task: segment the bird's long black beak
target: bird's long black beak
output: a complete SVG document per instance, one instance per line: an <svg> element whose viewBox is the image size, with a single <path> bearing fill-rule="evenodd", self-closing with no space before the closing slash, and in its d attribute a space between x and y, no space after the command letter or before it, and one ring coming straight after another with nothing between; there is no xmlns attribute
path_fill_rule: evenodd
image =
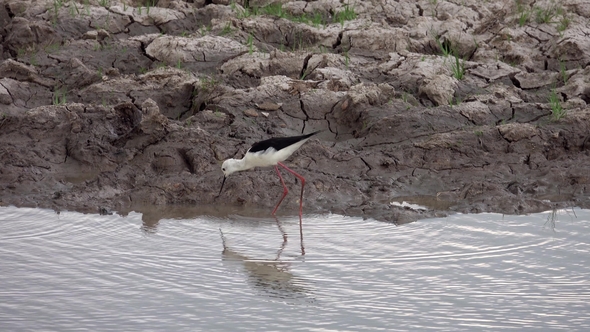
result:
<svg viewBox="0 0 590 332"><path fill-rule="evenodd" d="M218 197L219 197L221 193L225 182L227 177L225 175L222 182L222 185L218 195Z"/></svg>

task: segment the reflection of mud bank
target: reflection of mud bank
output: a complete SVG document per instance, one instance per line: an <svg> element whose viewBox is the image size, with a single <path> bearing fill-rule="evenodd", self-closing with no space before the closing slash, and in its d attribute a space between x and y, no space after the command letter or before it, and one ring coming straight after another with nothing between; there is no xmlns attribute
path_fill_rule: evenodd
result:
<svg viewBox="0 0 590 332"><path fill-rule="evenodd" d="M346 9L338 1L287 2L282 9L293 17L316 13L327 20L319 25L265 15L244 16L243 0L232 6L205 2L160 1L148 10L136 1L83 2L27 1L0 1L1 44L0 81L0 203L97 212L99 207L123 212L135 205L187 204L192 205L273 208L282 190L271 169L240 173L228 180L222 196L215 199L221 177L219 162L227 157L240 157L255 140L322 129L326 132L306 144L288 163L307 178L304 212L333 212L401 222L445 214L449 211L523 213L569 205L590 206L590 126L589 43L585 26L590 14L582 5L561 5L568 24L518 21L521 8L513 1L463 3L420 1L349 1L357 17L334 24L330 15ZM433 197L444 204L427 204L429 211L414 210L390 203L400 197ZM291 193L281 208L282 213L296 214L297 196ZM464 77L457 76L457 69L464 69ZM286 179L293 188L295 179Z"/></svg>

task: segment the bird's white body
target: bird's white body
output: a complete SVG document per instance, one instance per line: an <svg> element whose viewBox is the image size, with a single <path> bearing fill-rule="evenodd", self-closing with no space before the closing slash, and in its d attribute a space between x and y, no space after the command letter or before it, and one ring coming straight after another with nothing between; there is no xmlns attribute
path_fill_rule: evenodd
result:
<svg viewBox="0 0 590 332"><path fill-rule="evenodd" d="M277 151L277 150L271 147L265 150L252 153L249 150L242 159L226 159L222 165L222 171L226 177L235 172L246 170L256 167L265 167L277 165L280 162L284 161L288 158L310 138L307 138L287 147Z"/></svg>
<svg viewBox="0 0 590 332"><path fill-rule="evenodd" d="M222 169L224 176L220 191L218 196L221 195L225 181L230 174L239 171L247 170L256 167L262 167L275 166L276 170L284 189L282 196L272 213L273 216L288 192L288 191L278 167L280 166L298 178L301 182L300 209L300 218L302 215L303 193L305 182L305 178L281 163L287 159L309 139L321 131L317 131L306 135L278 138L273 138L255 143L246 153L242 159L228 159L223 162Z"/></svg>

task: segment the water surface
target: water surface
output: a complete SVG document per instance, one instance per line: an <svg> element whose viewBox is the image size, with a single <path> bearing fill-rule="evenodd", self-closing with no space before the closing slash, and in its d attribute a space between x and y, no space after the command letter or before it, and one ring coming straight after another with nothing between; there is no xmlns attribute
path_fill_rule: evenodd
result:
<svg viewBox="0 0 590 332"><path fill-rule="evenodd" d="M252 218L238 216L167 219L165 211L156 216L131 213L124 217L116 215L93 215L37 209L0 207L0 321L5 331L73 330L77 329L131 331L236 331L280 330L285 331L348 331L433 330L456 331L519 329L534 330L590 330L590 210L557 210L557 220L551 223L551 212L524 216L504 216L497 214L455 215L447 218L424 220L400 226L376 221L332 215L310 215L303 218L305 255L302 255L298 218Z"/></svg>

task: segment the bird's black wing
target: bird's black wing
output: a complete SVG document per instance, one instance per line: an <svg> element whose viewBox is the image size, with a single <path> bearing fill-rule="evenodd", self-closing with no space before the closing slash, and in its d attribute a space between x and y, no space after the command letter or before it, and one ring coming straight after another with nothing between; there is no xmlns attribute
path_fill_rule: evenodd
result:
<svg viewBox="0 0 590 332"><path fill-rule="evenodd" d="M264 151L271 147L278 151L284 148L294 144L300 141L308 138L322 131L317 131L312 133L304 135L299 136L285 137L272 138L255 143L252 146L248 151L252 153Z"/></svg>

